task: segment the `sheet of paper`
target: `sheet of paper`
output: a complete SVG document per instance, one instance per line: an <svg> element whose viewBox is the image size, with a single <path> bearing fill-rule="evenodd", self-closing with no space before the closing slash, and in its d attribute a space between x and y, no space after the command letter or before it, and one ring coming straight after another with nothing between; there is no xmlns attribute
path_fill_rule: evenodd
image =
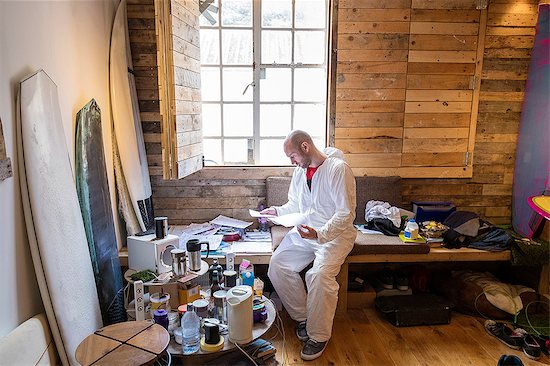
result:
<svg viewBox="0 0 550 366"><path fill-rule="evenodd" d="M238 241L240 242L233 242L231 246L231 252L236 253L272 253L272 242L253 242L249 241L245 242Z"/></svg>
<svg viewBox="0 0 550 366"><path fill-rule="evenodd" d="M228 217L221 215L220 215L213 220L209 221L211 222L209 223L222 226L226 226L243 229L253 224L251 223L253 222L247 222L240 220Z"/></svg>
<svg viewBox="0 0 550 366"><path fill-rule="evenodd" d="M271 218L276 217L275 215L261 214L260 212L255 210L249 209L249 213L251 217L258 218L264 217L267 218Z"/></svg>
<svg viewBox="0 0 550 366"><path fill-rule="evenodd" d="M186 249L186 244L188 240L193 239L197 239L200 241L209 241L210 250L213 251L218 249L222 240L223 235L215 235L216 229L210 224L192 224L188 226L174 225L169 228L168 232L179 237L179 247L182 249ZM200 249L206 250L206 245L203 246L205 247ZM201 234L194 234L197 232L201 232Z"/></svg>
<svg viewBox="0 0 550 366"><path fill-rule="evenodd" d="M271 233L269 232L265 232L256 231L252 232L246 232L243 238L241 239L244 241L266 241L271 242Z"/></svg>
<svg viewBox="0 0 550 366"><path fill-rule="evenodd" d="M300 213L292 213L290 214L268 218L269 220L278 225L281 225L287 227L292 227L306 222L306 216Z"/></svg>

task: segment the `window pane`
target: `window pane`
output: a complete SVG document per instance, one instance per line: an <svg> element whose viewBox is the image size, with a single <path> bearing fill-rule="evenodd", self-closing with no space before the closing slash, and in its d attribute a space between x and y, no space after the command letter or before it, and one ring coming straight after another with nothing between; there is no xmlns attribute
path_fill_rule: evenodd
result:
<svg viewBox="0 0 550 366"><path fill-rule="evenodd" d="M291 72L290 68L266 68L265 72L266 78L260 80L260 102L269 101L290 101L291 95Z"/></svg>
<svg viewBox="0 0 550 366"><path fill-rule="evenodd" d="M320 68L309 68L305 69L295 69L294 80L294 101L306 101L323 102L327 99L326 93L327 79L325 70Z"/></svg>
<svg viewBox="0 0 550 366"><path fill-rule="evenodd" d="M202 126L203 136L221 136L221 109L219 104L208 104L202 103Z"/></svg>
<svg viewBox="0 0 550 366"><path fill-rule="evenodd" d="M219 68L215 67L202 67L201 70L201 95L202 101L220 101L220 75Z"/></svg>
<svg viewBox="0 0 550 366"><path fill-rule="evenodd" d="M283 64L291 64L291 58L292 36L291 31L263 31L262 33L262 42L261 46L262 50L261 57L261 62L264 64L278 63Z"/></svg>
<svg viewBox="0 0 550 366"><path fill-rule="evenodd" d="M269 27L290 28L292 24L291 22L292 4L292 0L261 0L262 14L262 27Z"/></svg>
<svg viewBox="0 0 550 366"><path fill-rule="evenodd" d="M243 26L252 27L252 0L223 0L222 5L221 14L222 12L222 26Z"/></svg>
<svg viewBox="0 0 550 366"><path fill-rule="evenodd" d="M223 64L240 65L252 65L252 30L222 30L222 58Z"/></svg>
<svg viewBox="0 0 550 366"><path fill-rule="evenodd" d="M214 0L211 5L212 7L207 9L201 14L199 18L200 22L200 26L219 26L219 6L218 0ZM210 15L210 16L215 19L213 24L207 19L207 15L205 15L205 13ZM213 11L212 6L213 7L216 7L218 10L217 12Z"/></svg>
<svg viewBox="0 0 550 366"><path fill-rule="evenodd" d="M326 0L296 0L295 13L295 28L325 28L326 20Z"/></svg>
<svg viewBox="0 0 550 366"><path fill-rule="evenodd" d="M247 86L253 81L252 68L223 68L223 97L224 101L252 101L253 95L253 87L248 87L245 94L243 96L243 92Z"/></svg>
<svg viewBox="0 0 550 366"><path fill-rule="evenodd" d="M285 137L291 131L291 109L289 104L262 104L260 107L260 137L277 136Z"/></svg>
<svg viewBox="0 0 550 366"><path fill-rule="evenodd" d="M203 144L204 162L206 166L218 165L222 165L223 161L222 162L221 145L221 139L203 139Z"/></svg>
<svg viewBox="0 0 550 366"><path fill-rule="evenodd" d="M204 29L200 31L200 50L201 64L219 64L220 59L219 54L219 34L218 30Z"/></svg>
<svg viewBox="0 0 550 366"><path fill-rule="evenodd" d="M295 63L312 64L324 64L326 59L325 44L325 31L295 31L295 50L294 61Z"/></svg>
<svg viewBox="0 0 550 366"><path fill-rule="evenodd" d="M279 139L275 140L270 139L268 140L260 140L260 160L259 164L266 165L291 165L290 160L284 153L283 146L284 139Z"/></svg>
<svg viewBox="0 0 550 366"><path fill-rule="evenodd" d="M224 158L226 164L231 163L248 163L248 139L224 139Z"/></svg>
<svg viewBox="0 0 550 366"><path fill-rule="evenodd" d="M300 129L309 133L311 136L324 137L325 133L326 121L325 114L326 116L326 109L324 104L296 104L294 107L294 122L293 129Z"/></svg>
<svg viewBox="0 0 550 366"><path fill-rule="evenodd" d="M224 125L224 136L248 136L252 137L253 133L253 104L225 104L223 108L224 114L223 127Z"/></svg>

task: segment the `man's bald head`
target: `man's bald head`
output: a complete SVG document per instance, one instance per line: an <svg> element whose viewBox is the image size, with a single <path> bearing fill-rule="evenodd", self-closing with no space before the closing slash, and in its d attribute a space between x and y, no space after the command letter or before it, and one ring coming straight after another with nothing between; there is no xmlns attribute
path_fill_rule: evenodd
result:
<svg viewBox="0 0 550 366"><path fill-rule="evenodd" d="M311 136L306 132L301 130L293 130L293 131L289 133L284 142L285 146L290 144L292 146L298 149L300 149L301 143L306 142L311 145L314 146Z"/></svg>

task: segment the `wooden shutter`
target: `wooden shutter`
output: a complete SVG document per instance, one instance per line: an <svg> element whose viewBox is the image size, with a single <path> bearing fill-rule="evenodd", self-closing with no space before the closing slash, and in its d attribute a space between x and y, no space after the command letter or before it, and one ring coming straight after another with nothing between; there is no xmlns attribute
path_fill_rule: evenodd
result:
<svg viewBox="0 0 550 366"><path fill-rule="evenodd" d="M199 0L155 0L155 12L157 36L157 53L159 68L159 76L160 106L162 121L163 171L164 179L180 179L197 171L202 168L202 127L201 120L200 63Z"/></svg>
<svg viewBox="0 0 550 366"><path fill-rule="evenodd" d="M343 150L356 175L399 175L403 177L472 177L472 156L475 134L486 21L486 10L477 10L475 0L399 0L382 2L351 0L341 0L339 10L335 145Z"/></svg>

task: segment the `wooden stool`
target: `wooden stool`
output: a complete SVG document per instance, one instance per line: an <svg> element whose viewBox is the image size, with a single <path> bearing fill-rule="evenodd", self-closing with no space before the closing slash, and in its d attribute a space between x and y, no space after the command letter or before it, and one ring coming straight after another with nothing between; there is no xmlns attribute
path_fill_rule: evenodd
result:
<svg viewBox="0 0 550 366"><path fill-rule="evenodd" d="M83 366L92 365L117 365L136 366L151 362L157 359L167 347L170 340L170 336L166 329L150 320L143 321L132 321L110 325L102 328L84 339L79 345L75 355L78 362Z"/></svg>

